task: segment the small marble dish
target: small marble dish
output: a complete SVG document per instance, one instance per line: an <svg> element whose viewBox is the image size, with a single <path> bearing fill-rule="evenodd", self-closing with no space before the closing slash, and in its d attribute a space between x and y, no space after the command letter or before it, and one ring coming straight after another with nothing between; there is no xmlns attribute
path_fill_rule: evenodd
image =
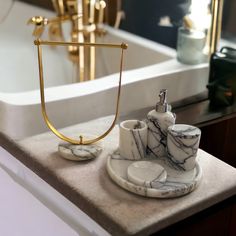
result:
<svg viewBox="0 0 236 236"><path fill-rule="evenodd" d="M147 158L145 159L155 164L161 165L167 173L167 177L165 182L157 187L151 186L149 187L133 183L128 178L128 167L137 161L128 160L121 157L117 151L108 156L107 163L107 169L108 173L112 180L122 188L130 192L143 196L155 198L172 198L182 196L187 194L193 191L199 185L202 175L202 170L200 166L197 161L195 168L189 171L181 171L173 169L166 158L160 159L162 158L156 159Z"/></svg>
<svg viewBox="0 0 236 236"><path fill-rule="evenodd" d="M127 173L128 180L134 184L150 188L158 188L162 186L166 180L167 176L167 173L164 168L160 165L156 163L154 163L150 161L137 161L128 166Z"/></svg>

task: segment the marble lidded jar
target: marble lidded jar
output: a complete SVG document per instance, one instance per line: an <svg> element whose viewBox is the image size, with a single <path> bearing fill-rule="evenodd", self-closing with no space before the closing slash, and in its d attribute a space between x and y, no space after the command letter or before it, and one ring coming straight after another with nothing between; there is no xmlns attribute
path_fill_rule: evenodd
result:
<svg viewBox="0 0 236 236"><path fill-rule="evenodd" d="M176 170L177 169L187 171L194 169L196 164L196 160L201 134L201 133L200 129L194 126L183 124L176 124L169 127L168 126L167 137L167 155L170 162Z"/></svg>

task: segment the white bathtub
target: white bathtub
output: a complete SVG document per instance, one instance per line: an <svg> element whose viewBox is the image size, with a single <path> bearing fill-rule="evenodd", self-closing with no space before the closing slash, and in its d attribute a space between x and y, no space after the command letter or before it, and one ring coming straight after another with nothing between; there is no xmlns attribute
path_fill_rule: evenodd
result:
<svg viewBox="0 0 236 236"><path fill-rule="evenodd" d="M1 115L0 122L0 131L6 133L14 139L19 139L46 131L47 129L42 119L40 106L38 77L37 52L31 35L32 27L25 25L30 16L39 15L50 17L54 13L20 2L16 2L8 17L0 26L0 111ZM108 35L104 40L113 43L125 42L130 44L125 56L125 66L122 81L121 114L154 105L156 102L160 88L167 88L169 92L168 98L169 102L177 101L204 91L208 78L208 64L193 66L184 65L176 61L174 50L164 46L122 31L107 27ZM106 75L97 80L81 83L73 83L73 76L69 76L73 67L66 57L65 50L47 48L43 49L49 54L46 66L45 78L46 90L46 98L49 115L55 125L59 128L114 113L115 92L117 88L118 74L118 59L110 54L105 52L99 57L106 68ZM61 61L57 60L59 54Z"/></svg>

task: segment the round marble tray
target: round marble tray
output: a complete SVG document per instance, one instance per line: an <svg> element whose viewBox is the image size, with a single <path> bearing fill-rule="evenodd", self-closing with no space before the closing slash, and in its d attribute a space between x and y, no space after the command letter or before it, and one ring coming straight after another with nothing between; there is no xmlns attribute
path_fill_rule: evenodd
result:
<svg viewBox="0 0 236 236"><path fill-rule="evenodd" d="M116 152L109 156L107 160L107 169L108 173L113 181L123 188L133 193L144 196L148 197L157 198L169 198L178 197L189 193L193 191L197 187L200 182L202 175L202 170L198 162L195 168L190 171L181 171L173 169L169 163L168 165L168 159L158 159L145 158L145 160L151 161L159 164L164 167L167 172L167 177L166 181L163 185L158 188L151 188L134 184L128 180L127 173L128 166L135 161L128 160L121 158L119 154Z"/></svg>

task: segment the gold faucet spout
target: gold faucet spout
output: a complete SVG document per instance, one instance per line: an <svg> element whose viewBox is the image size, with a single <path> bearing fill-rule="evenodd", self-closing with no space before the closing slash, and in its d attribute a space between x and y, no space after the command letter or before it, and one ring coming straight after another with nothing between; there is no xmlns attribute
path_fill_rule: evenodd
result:
<svg viewBox="0 0 236 236"><path fill-rule="evenodd" d="M27 24L33 24L34 26L33 34L36 38L40 38L45 30L48 26L49 40L53 42L46 42L52 46L60 45L67 45L67 47L69 58L75 65L75 67L79 66L79 71L78 75L79 81L90 80L95 79L95 63L96 51L94 47L83 47L78 43L82 43L85 45L96 44L97 38L103 36L106 32L104 28L105 12L107 9L107 5L106 0L52 0L53 5L56 12L57 16L49 19L42 16L35 16L28 20ZM71 28L70 36L72 44L67 44L65 41L64 31L63 22L70 22ZM118 27L122 17L121 4L121 0L116 0L118 5L117 12L117 18L115 23L115 27ZM127 45L123 44L121 48L126 50ZM60 44L54 44L55 40ZM117 47L111 44L109 47ZM42 41L36 41L37 44Z"/></svg>

